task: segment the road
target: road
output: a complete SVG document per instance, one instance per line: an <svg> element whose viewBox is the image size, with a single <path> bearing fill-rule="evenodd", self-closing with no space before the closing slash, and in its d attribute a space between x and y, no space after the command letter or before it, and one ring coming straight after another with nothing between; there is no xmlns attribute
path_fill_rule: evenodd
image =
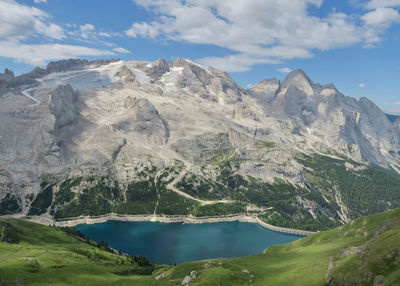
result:
<svg viewBox="0 0 400 286"><path fill-rule="evenodd" d="M22 93L24 96L35 102L36 103L28 105L29 107L33 107L37 106L42 103L41 102L35 98L29 93L34 90L36 89L34 88L28 88L30 89L23 90Z"/></svg>
<svg viewBox="0 0 400 286"><path fill-rule="evenodd" d="M211 200L213 201L206 200L202 200L194 197L176 188L175 186L187 173L191 168L191 164L189 162L185 162L185 169L183 169L180 173L172 182L167 185L167 188L171 190L180 195L192 200L194 200L198 202L202 205L207 205L221 203L232 203L236 201L226 200Z"/></svg>

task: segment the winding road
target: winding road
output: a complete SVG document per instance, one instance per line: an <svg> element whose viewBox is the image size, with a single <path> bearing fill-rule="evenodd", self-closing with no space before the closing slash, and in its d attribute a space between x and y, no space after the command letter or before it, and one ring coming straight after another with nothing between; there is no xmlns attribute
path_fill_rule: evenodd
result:
<svg viewBox="0 0 400 286"><path fill-rule="evenodd" d="M36 89L34 88L28 88L30 89L23 90L22 93L24 96L35 102L34 104L27 105L30 107L34 107L39 105L40 103L41 105L41 101L40 101L33 97L30 93L32 91Z"/></svg>

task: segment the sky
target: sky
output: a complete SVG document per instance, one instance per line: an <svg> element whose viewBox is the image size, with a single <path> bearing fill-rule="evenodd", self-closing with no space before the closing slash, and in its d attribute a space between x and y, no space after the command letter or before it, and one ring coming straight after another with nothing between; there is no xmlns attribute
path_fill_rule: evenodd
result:
<svg viewBox="0 0 400 286"><path fill-rule="evenodd" d="M139 60L154 61L160 58L172 60L178 57L188 58L204 65L210 65L227 72L242 86L246 88L265 78L276 78L283 80L289 71L299 68L303 69L312 80L322 84L333 83L343 94L357 98L368 97L386 112L400 114L400 0L191 0L0 0L0 69L9 68L17 74L28 72L36 66L45 67L48 62L61 59L70 58Z"/></svg>

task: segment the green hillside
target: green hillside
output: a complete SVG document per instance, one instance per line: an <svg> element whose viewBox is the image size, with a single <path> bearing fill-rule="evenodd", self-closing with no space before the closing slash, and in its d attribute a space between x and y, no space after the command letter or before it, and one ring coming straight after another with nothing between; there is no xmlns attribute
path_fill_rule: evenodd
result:
<svg viewBox="0 0 400 286"><path fill-rule="evenodd" d="M156 282L150 274L160 267L148 262L142 257L130 257L114 253L104 244L98 244L80 237L78 233L71 229L64 229L46 226L22 220L12 219L0 219L0 285L170 285L163 282Z"/></svg>
<svg viewBox="0 0 400 286"><path fill-rule="evenodd" d="M188 285L344 285L400 285L400 209L358 219L346 225L327 231L322 232L288 244L270 247L262 254L232 259L215 259L181 264L175 267L153 265L136 258L124 256L107 251L107 246L101 245L85 240L74 231L40 225L29 222L13 219L0 219L0 284L7 285L182 285L182 281L190 281Z"/></svg>

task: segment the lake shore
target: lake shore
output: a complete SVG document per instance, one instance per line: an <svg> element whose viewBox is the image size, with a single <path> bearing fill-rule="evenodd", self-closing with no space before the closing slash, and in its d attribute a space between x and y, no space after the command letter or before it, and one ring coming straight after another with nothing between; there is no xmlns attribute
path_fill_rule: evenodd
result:
<svg viewBox="0 0 400 286"><path fill-rule="evenodd" d="M138 215L124 215L111 213L106 215L98 216L81 216L81 217L59 220L55 220L49 216L31 217L19 215L2 216L5 217L10 217L23 219L46 225L53 225L61 227L72 227L81 224L88 224L103 223L111 220L122 221L141 222L148 221L152 222L171 223L197 224L210 223L227 222L236 221L252 223L256 223L268 229L279 232L308 236L315 233L315 232L279 227L264 222L256 216L249 216L244 214L213 217L206 217L202 218L191 216L172 216Z"/></svg>

